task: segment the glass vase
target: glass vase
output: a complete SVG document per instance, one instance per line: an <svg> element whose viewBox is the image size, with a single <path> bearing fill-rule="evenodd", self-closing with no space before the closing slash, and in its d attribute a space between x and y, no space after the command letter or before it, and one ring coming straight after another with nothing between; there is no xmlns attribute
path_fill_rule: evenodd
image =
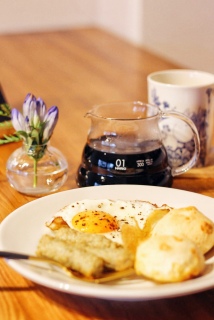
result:
<svg viewBox="0 0 214 320"><path fill-rule="evenodd" d="M35 196L39 196L54 192L58 190L65 182L67 178L68 172L68 165L66 160L62 153L57 149L53 147L49 144L39 145L34 145L28 146L27 144L23 144L23 146L15 150L11 155L8 160L6 165L7 173L7 177L10 184L13 188L22 193L29 195Z"/></svg>

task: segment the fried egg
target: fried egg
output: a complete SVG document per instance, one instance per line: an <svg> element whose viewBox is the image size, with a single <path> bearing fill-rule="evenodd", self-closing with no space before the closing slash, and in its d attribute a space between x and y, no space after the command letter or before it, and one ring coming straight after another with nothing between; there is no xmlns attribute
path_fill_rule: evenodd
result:
<svg viewBox="0 0 214 320"><path fill-rule="evenodd" d="M145 201L129 200L131 201L120 200L98 199L100 200L92 199L87 199L74 202L64 207L54 215L54 220L61 218L70 228L84 233L103 234L107 238L120 244L122 244L121 228L125 224L134 225L138 225L141 230L144 226L146 219L157 206L149 202Z"/></svg>

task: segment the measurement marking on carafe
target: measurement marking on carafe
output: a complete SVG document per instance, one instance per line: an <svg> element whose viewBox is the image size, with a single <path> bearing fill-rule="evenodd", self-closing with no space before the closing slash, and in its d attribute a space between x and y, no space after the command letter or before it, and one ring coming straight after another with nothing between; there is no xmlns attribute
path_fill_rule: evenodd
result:
<svg viewBox="0 0 214 320"><path fill-rule="evenodd" d="M147 166L149 166L153 164L153 159L151 158L147 158L149 159L141 160L136 160L137 167L139 168L140 167L144 167L146 163Z"/></svg>

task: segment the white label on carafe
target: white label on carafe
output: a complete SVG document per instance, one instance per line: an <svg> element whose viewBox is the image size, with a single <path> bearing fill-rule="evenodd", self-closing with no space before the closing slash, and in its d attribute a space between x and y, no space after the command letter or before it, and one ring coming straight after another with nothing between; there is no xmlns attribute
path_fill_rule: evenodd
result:
<svg viewBox="0 0 214 320"><path fill-rule="evenodd" d="M115 163L116 167L115 165L115 170L125 171L126 169L125 163L125 159L120 159L118 158Z"/></svg>

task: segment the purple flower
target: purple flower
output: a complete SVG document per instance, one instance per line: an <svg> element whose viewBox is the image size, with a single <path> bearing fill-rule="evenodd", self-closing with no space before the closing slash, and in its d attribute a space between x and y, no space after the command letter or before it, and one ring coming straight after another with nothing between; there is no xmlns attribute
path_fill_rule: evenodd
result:
<svg viewBox="0 0 214 320"><path fill-rule="evenodd" d="M36 99L35 95L28 93L24 101L23 106L23 111L22 115L17 109L12 109L11 114L11 119L13 126L19 135L20 134L22 136L27 144L37 145L41 145L48 142L52 134L57 122L58 118L58 108L55 106L51 107L48 111L44 102L41 98Z"/></svg>
<svg viewBox="0 0 214 320"><path fill-rule="evenodd" d="M36 99L34 95L29 93L26 97L23 104L23 111L22 115L17 109L12 109L11 114L11 121L15 129L20 136L24 139L26 151L29 157L33 158L34 164L34 177L33 186L36 187L37 185L37 163L43 156L47 147L47 143L52 135L58 119L58 108L55 106L51 107L47 112L46 106L44 102L41 98Z"/></svg>
<svg viewBox="0 0 214 320"><path fill-rule="evenodd" d="M36 109L36 100L35 96L34 96L31 94L27 94L27 95L23 104L23 117L26 118L28 116L30 120L33 116L34 112Z"/></svg>
<svg viewBox="0 0 214 320"><path fill-rule="evenodd" d="M36 101L36 109L39 117L41 121L45 119L44 118L46 113L47 108L46 110L46 106L44 102L41 98L38 98Z"/></svg>
<svg viewBox="0 0 214 320"><path fill-rule="evenodd" d="M55 106L54 106L50 108L44 118L45 126L43 134L43 139L48 141L50 138L52 134L58 120L58 108Z"/></svg>
<svg viewBox="0 0 214 320"><path fill-rule="evenodd" d="M14 127L16 131L20 131L24 130L25 132L25 120L22 114L16 109L12 109L11 112L11 119L13 126Z"/></svg>

